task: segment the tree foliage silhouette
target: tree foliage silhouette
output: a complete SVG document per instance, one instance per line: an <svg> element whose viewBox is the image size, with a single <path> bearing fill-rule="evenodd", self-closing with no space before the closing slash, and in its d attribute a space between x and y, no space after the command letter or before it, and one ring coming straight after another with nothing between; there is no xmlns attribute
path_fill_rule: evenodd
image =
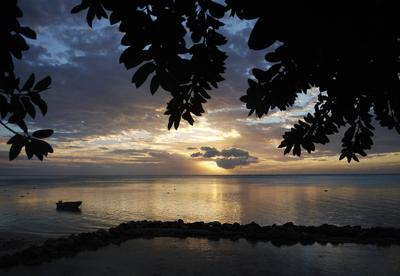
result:
<svg viewBox="0 0 400 276"><path fill-rule="evenodd" d="M204 112L203 104L210 99L209 92L224 80L226 54L219 48L228 41L219 31L224 24L221 19L226 15L245 20L256 20L248 41L249 49L266 51L267 68L254 68L246 94L240 98L249 110L249 115L264 116L273 108L285 110L293 105L298 95L315 85L320 91L313 114L308 114L289 131L284 134L280 146L285 152L300 156L302 148L310 153L315 150L315 144L324 144L330 141L328 136L338 132L341 127L347 127L342 142L341 159L358 161L357 155L365 156L373 144L373 117L384 127L400 131L399 71L400 67L400 21L395 4L388 1L315 1L289 1L225 0L224 4L209 0L84 0L72 9L72 13L86 12L87 23L91 27L95 19L109 19L110 25L118 24L120 32L124 33L121 44L126 47L119 60L128 69L137 68L131 80L138 88L149 78L151 94L155 93L160 87L171 95L165 114L169 116L168 127L177 129L182 118L191 124L195 123L192 115L201 116ZM277 42L277 46L273 51L269 48Z"/></svg>
<svg viewBox="0 0 400 276"><path fill-rule="evenodd" d="M9 155L9 159L12 160L16 158L24 147L28 158L30 159L35 155L38 159L43 160L43 157L53 152L52 147L46 142L40 139L49 137L53 134L53 130L48 129L44 130L37 130L30 134L25 119L28 114L33 119L36 115L36 108L38 108L44 117L47 112L47 104L41 97L41 93L49 88L52 79L48 76L35 83L35 75L32 73L21 88L20 79L15 76L13 57L21 60L23 52L29 49L24 37L32 39L36 39L36 33L28 27L21 26L18 20L23 15L15 0L6 0L1 3L0 16L0 85L0 124L15 135L6 143L11 144ZM13 126L19 127L20 131L16 130Z"/></svg>

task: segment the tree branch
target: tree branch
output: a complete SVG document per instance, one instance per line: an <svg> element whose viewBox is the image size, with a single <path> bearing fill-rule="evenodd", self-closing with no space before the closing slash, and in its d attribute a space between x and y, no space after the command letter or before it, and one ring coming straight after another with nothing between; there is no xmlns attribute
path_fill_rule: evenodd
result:
<svg viewBox="0 0 400 276"><path fill-rule="evenodd" d="M21 135L20 134L9 127L4 123L0 120L0 124L11 132L17 135Z"/></svg>

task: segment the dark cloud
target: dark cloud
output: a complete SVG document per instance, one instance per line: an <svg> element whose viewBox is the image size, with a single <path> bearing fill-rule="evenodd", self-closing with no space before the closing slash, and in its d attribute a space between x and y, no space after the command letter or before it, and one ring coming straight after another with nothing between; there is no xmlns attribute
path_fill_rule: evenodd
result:
<svg viewBox="0 0 400 276"><path fill-rule="evenodd" d="M85 148L83 146L71 145L67 145L62 147L65 149L80 149Z"/></svg>
<svg viewBox="0 0 400 276"><path fill-rule="evenodd" d="M227 148L220 151L213 147L204 146L200 148L202 152L198 152L191 154L191 158L201 158L201 160L210 160L215 161L218 167L226 169L232 169L236 167L249 165L253 163L258 163L258 158L250 155L247 151L237 148L231 147L233 148Z"/></svg>
<svg viewBox="0 0 400 276"><path fill-rule="evenodd" d="M232 169L239 166L244 166L249 165L253 163L257 163L257 161L258 161L256 157L248 156L248 157L228 158L220 158L216 159L216 162L217 166L218 166L225 169Z"/></svg>
<svg viewBox="0 0 400 276"><path fill-rule="evenodd" d="M109 151L109 153L119 155L137 156L143 156L147 151L148 150L144 150L128 149L114 149L116 150Z"/></svg>
<svg viewBox="0 0 400 276"><path fill-rule="evenodd" d="M246 151L236 148L231 148L227 149L223 149L220 154L224 157L249 157L249 153Z"/></svg>
<svg viewBox="0 0 400 276"><path fill-rule="evenodd" d="M205 152L201 155L205 158L210 158L218 156L221 154L216 148L210 147L204 146L206 147L201 147L200 149Z"/></svg>

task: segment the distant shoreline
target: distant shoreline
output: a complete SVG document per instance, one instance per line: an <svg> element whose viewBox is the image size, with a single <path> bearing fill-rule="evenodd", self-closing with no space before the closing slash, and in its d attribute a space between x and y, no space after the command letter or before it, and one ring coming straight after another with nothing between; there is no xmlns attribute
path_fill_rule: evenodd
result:
<svg viewBox="0 0 400 276"><path fill-rule="evenodd" d="M344 172L342 173L287 173L265 174L193 174L189 175L181 174L141 174L134 175L126 174L31 174L33 175L25 174L22 176L19 174L4 174L0 177L25 177L23 178L32 177L236 177L240 176L245 177L265 177L288 176L365 176L396 175L400 175L400 173L393 172L373 173L368 172L362 173L363 172L354 173L350 173Z"/></svg>
<svg viewBox="0 0 400 276"><path fill-rule="evenodd" d="M97 231L71 235L67 237L48 239L41 245L33 245L19 252L0 256L0 268L6 268L20 264L34 265L62 257L73 256L82 251L99 249L110 244L117 244L131 239L140 238L169 237L185 238L189 237L206 238L213 240L226 239L234 240L245 239L251 242L270 242L276 246L300 244L305 245L311 245L316 243L324 245L330 243L335 245L345 243L373 244L380 246L400 245L400 228L382 227L363 228L359 226L338 226L325 224L318 226L301 226L295 225L291 222L281 225L261 226L253 222L249 224L211 222L200 222L186 223L182 220L175 221L131 221L106 230L102 229Z"/></svg>

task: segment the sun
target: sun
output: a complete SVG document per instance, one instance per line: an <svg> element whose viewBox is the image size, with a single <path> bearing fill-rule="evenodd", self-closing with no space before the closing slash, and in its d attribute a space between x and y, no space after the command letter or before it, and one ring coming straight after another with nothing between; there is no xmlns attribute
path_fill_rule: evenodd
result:
<svg viewBox="0 0 400 276"><path fill-rule="evenodd" d="M227 170L222 168L218 167L215 161L203 161L199 162L199 164L203 170L205 170L206 173L217 174L228 174Z"/></svg>

